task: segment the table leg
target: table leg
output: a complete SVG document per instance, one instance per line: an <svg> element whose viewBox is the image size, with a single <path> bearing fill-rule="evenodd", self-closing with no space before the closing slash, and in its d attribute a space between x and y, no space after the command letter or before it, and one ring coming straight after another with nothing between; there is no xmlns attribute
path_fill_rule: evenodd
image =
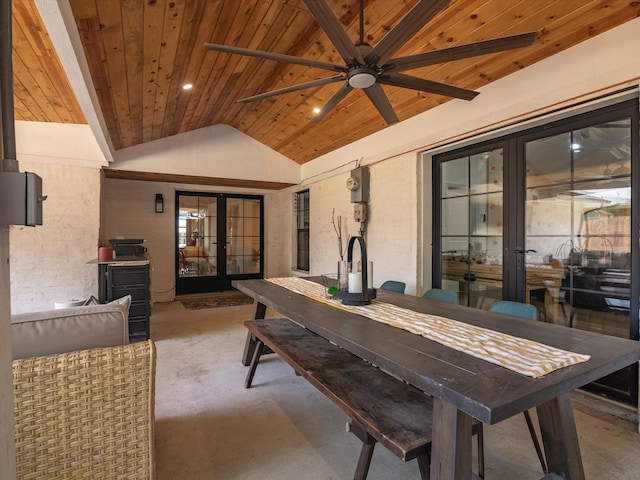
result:
<svg viewBox="0 0 640 480"><path fill-rule="evenodd" d="M251 363L250 368L245 379L245 388L251 388L252 382L257 366L258 365L264 344L261 340L256 338L256 348L255 348Z"/></svg>
<svg viewBox="0 0 640 480"><path fill-rule="evenodd" d="M431 480L469 480L472 476L472 418L449 403L434 397L431 461Z"/></svg>
<svg viewBox="0 0 640 480"><path fill-rule="evenodd" d="M574 416L569 392L537 407L538 418L549 472L568 480L584 480L584 473Z"/></svg>
<svg viewBox="0 0 640 480"><path fill-rule="evenodd" d="M242 364L246 366L250 365L256 346L256 339L249 331L246 339L242 360ZM265 318L266 310L267 306L254 299L254 308L253 315L252 319L261 319Z"/></svg>

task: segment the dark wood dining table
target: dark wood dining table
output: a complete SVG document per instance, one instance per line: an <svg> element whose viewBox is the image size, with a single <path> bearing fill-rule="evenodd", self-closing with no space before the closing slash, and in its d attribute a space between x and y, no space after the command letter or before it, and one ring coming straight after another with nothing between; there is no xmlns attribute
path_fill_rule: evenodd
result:
<svg viewBox="0 0 640 480"><path fill-rule="evenodd" d="M473 417L486 424L495 424L531 408L536 408L549 472L544 479L584 480L584 472L570 396L571 391L640 360L640 342L539 322L535 322L476 309L378 289L377 300L418 312L437 315L577 353L591 355L588 361L560 369L539 378L529 377L464 353L423 337L320 302L265 280L233 281L234 287L254 298L254 318L264 318L267 307L344 348L354 354L433 396L434 402L431 467L431 480L469 480L472 476L472 455L471 430ZM248 335L242 359L243 365L249 365L256 341Z"/></svg>

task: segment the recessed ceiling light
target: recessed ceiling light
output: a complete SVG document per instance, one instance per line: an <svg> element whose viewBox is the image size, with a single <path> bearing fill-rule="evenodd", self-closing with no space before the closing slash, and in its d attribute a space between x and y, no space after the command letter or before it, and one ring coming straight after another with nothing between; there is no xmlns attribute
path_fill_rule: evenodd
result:
<svg viewBox="0 0 640 480"><path fill-rule="evenodd" d="M320 107L315 107L313 110L314 114L316 114L320 113L321 109Z"/></svg>
<svg viewBox="0 0 640 480"><path fill-rule="evenodd" d="M192 89L193 85L189 83L188 84L184 84L182 88L185 90L188 90Z"/></svg>

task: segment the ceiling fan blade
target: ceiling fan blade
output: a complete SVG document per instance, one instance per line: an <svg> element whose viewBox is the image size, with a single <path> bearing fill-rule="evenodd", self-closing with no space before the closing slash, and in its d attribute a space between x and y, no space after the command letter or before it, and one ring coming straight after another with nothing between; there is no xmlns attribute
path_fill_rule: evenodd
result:
<svg viewBox="0 0 640 480"><path fill-rule="evenodd" d="M348 70L346 67L304 58L270 52L266 52L238 47L229 46L217 44L205 43L203 47L207 50L250 56L264 59L296 64L327 70L341 72L345 72Z"/></svg>
<svg viewBox="0 0 640 480"><path fill-rule="evenodd" d="M320 86L345 80L346 78L341 75L337 75L337 76L320 79L284 88L236 100L237 103L247 103L260 100L274 96L314 87Z"/></svg>
<svg viewBox="0 0 640 480"><path fill-rule="evenodd" d="M399 71L409 70L426 66L493 53L529 46L533 43L536 37L536 31L522 34L510 36L437 50L390 60L384 67Z"/></svg>
<svg viewBox="0 0 640 480"><path fill-rule="evenodd" d="M398 122L399 120L392 106L382 88L379 84L376 83L370 87L364 89L364 91L384 119L387 124L393 124Z"/></svg>
<svg viewBox="0 0 640 480"><path fill-rule="evenodd" d="M364 64L364 60L360 52L349 37L344 28L334 14L325 0L303 0L307 8L320 26L324 31L339 53L347 64L353 63L350 59L355 58L360 64Z"/></svg>
<svg viewBox="0 0 640 480"><path fill-rule="evenodd" d="M462 99L467 100L471 100L477 96L479 92L449 85L420 78L397 73L387 73L377 78L379 83L398 87L412 89Z"/></svg>
<svg viewBox="0 0 640 480"><path fill-rule="evenodd" d="M339 102L346 97L346 96L353 88L346 81L343 86L338 89L334 94L321 109L319 113L318 113L311 119L310 124L315 124L321 121L332 109L336 107Z"/></svg>
<svg viewBox="0 0 640 480"><path fill-rule="evenodd" d="M365 58L366 64L374 64L379 67L384 65L408 40L441 11L448 6L451 0L422 0L394 27L369 53Z"/></svg>

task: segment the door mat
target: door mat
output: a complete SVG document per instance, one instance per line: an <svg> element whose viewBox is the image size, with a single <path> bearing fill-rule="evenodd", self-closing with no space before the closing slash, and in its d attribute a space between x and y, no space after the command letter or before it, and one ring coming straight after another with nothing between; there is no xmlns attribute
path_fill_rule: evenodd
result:
<svg viewBox="0 0 640 480"><path fill-rule="evenodd" d="M186 309L190 310L225 307L253 304L253 298L239 291L226 291L224 292L220 292L188 297L177 299Z"/></svg>

